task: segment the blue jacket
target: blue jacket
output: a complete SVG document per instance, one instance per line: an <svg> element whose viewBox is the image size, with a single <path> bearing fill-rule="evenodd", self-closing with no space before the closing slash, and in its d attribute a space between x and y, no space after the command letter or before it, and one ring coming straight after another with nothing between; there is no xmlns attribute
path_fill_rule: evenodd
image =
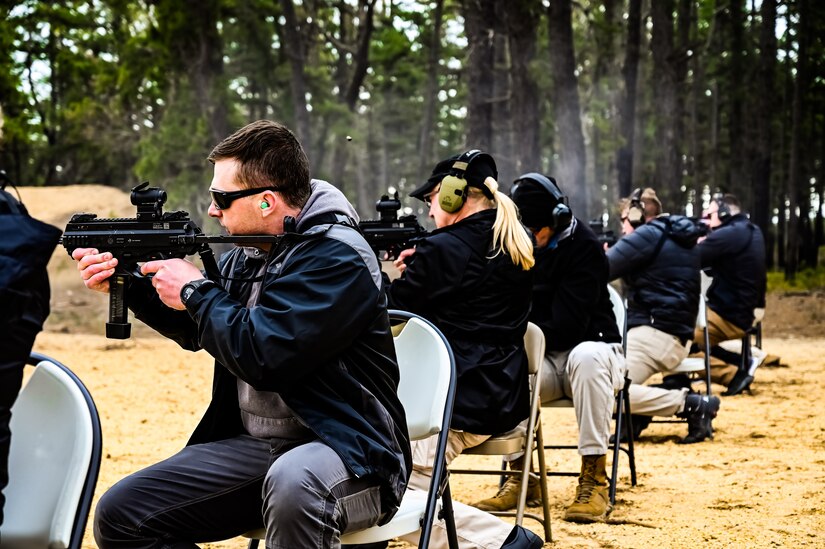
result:
<svg viewBox="0 0 825 549"><path fill-rule="evenodd" d="M740 213L732 216L711 232L709 236L698 246L701 256L701 265L713 279L707 294L708 306L726 320L744 330L750 329L754 320L753 309L765 306L766 283L765 245L761 230L749 220L745 214Z"/></svg>
<svg viewBox="0 0 825 549"><path fill-rule="evenodd" d="M290 233L264 257L255 259L238 247L222 257L221 266L225 287L203 286L186 301L187 311L177 311L164 307L153 292L147 291L134 309L136 317L189 350L204 349L216 359L212 401L188 444L219 440L244 433L239 409L236 377L258 390L278 392L290 409L325 443L339 455L349 470L357 477L373 476L380 481L385 522L393 515L405 489L412 468L405 414L396 393L399 375L378 263L373 253L355 227L332 222L348 211L342 207L336 212L319 207L316 212L302 212L296 233ZM262 267L266 263L258 305L246 308L252 280Z"/></svg>
<svg viewBox="0 0 825 549"><path fill-rule="evenodd" d="M624 282L628 305L628 328L648 325L686 341L693 338L701 289L699 252L695 245L701 232L691 220L681 215L664 215L656 218L638 228L630 234L623 237L607 251L611 280L621 277Z"/></svg>

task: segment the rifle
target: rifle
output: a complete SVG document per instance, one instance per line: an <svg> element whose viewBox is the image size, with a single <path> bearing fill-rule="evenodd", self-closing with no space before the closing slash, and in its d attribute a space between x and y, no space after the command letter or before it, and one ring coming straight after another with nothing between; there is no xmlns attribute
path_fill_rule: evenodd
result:
<svg viewBox="0 0 825 549"><path fill-rule="evenodd" d="M131 203L137 207L136 218L99 218L94 213L75 213L67 225L60 242L70 255L76 248L92 248L110 252L119 261L114 273L110 278L109 305L109 320L106 324L106 337L114 339L129 339L131 326L128 321L128 290L132 277L147 278L140 273L138 263L154 260L178 258L196 254L200 255L208 278L217 281L221 278L216 260L209 243L253 244L278 242L281 237L270 235L250 235L240 236L226 235L206 236L185 211L162 212L162 207L168 198L166 192L160 188L148 187L147 181L131 189Z"/></svg>
<svg viewBox="0 0 825 549"><path fill-rule="evenodd" d="M589 222L590 227L596 235L599 243L603 245L603 244L607 243L608 247L612 246L617 242L617 238L612 230L605 230L603 221L600 219L594 219Z"/></svg>
<svg viewBox="0 0 825 549"><path fill-rule="evenodd" d="M359 222L359 227L367 242L381 260L381 252L385 252L385 260L395 259L402 250L413 247L416 242L428 234L426 230L420 225L413 214L397 217L401 206L397 192L393 196L383 195L376 203L376 209L379 214L379 220L367 220Z"/></svg>

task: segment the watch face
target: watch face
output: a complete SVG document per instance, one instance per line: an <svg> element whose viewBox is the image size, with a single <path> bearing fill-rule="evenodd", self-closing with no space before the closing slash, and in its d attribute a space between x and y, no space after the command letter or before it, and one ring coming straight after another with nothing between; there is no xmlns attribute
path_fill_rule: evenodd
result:
<svg viewBox="0 0 825 549"><path fill-rule="evenodd" d="M182 297L182 301L185 303L191 296L194 292L194 288L190 287L192 286L188 286L184 288L184 289Z"/></svg>

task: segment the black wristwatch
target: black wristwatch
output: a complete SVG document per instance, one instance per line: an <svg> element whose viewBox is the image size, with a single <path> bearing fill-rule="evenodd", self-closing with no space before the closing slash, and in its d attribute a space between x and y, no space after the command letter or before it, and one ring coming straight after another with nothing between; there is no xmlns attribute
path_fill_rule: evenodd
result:
<svg viewBox="0 0 825 549"><path fill-rule="evenodd" d="M180 298L183 305L186 306L189 299L197 292L203 293L211 287L218 285L213 281L205 278L202 279L198 279L187 283L181 289Z"/></svg>

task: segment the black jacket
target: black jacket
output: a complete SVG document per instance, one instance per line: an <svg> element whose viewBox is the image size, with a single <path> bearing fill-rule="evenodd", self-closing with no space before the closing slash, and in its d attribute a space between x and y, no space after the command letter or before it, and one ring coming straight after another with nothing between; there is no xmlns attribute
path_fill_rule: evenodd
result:
<svg viewBox="0 0 825 549"><path fill-rule="evenodd" d="M575 219L571 234L560 239L555 247L548 247L537 251L533 292L533 304L529 320L540 326L545 336L547 351L567 351L584 341L602 341L608 343L620 343L621 339L607 289L608 277L608 265L603 249L596 236L587 224Z"/></svg>
<svg viewBox="0 0 825 549"><path fill-rule="evenodd" d="M500 254L491 259L492 231L496 210L486 210L470 216L454 224L434 231L418 245L401 277L392 282L388 289L390 306L420 314L435 324L447 337L455 355L458 378L452 428L479 434L498 434L512 429L529 415L529 396L527 360L523 342L530 305L531 271L524 271L505 254Z"/></svg>
<svg viewBox="0 0 825 549"><path fill-rule="evenodd" d="M222 274L233 279L225 282L226 288L203 286L187 301L187 311L176 311L163 307L155 293L148 291L140 307L135 307L136 317L189 350L206 349L216 360L212 403L188 443L193 444L229 438L244 433L239 410L236 377L258 390L278 392L290 409L325 443L335 451L356 477L375 476L381 483L385 521L390 519L402 496L411 470L411 456L404 412L396 393L399 375L378 263L362 236L351 226L331 224L328 212L314 217L303 213L298 225L299 234L289 234L263 259L249 257L238 247L221 258ZM253 277L263 261L267 263L258 306L245 307Z"/></svg>
<svg viewBox="0 0 825 549"><path fill-rule="evenodd" d="M699 252L695 245L701 232L691 219L678 215L665 215L652 220L621 239L607 251L611 279L623 277L628 304L628 328L648 325L686 341L693 338L701 288Z"/></svg>
<svg viewBox="0 0 825 549"><path fill-rule="evenodd" d="M3 508L5 500L2 491L8 483L8 458L11 440L10 424L12 408L22 384L24 369L36 337L49 313L50 288L47 271L47 264L61 234L59 229L30 217L25 207L12 195L0 187L0 526L3 522Z"/></svg>
<svg viewBox="0 0 825 549"><path fill-rule="evenodd" d="M699 244L702 268L714 278L707 292L708 306L726 320L744 330L750 329L754 320L753 308L765 306L766 278L765 249L763 236L760 229L750 221L745 214L740 213L732 216L711 232L709 236Z"/></svg>

